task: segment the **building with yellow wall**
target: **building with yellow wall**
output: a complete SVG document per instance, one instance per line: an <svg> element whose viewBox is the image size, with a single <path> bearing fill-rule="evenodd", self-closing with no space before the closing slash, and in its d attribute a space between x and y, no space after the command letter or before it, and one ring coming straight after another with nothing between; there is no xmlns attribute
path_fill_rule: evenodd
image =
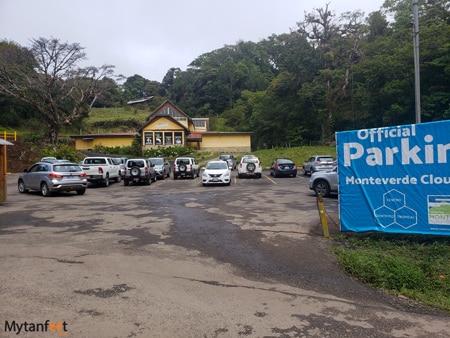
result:
<svg viewBox="0 0 450 338"><path fill-rule="evenodd" d="M193 147L198 150L204 150L222 152L251 152L251 132L217 132L209 131L209 118L191 118L168 100L162 104L153 112L149 116L146 123L135 133L118 133L78 135L74 136L77 150L89 150L98 145L109 147L124 146L130 146L134 137L140 135L143 149L149 149L164 146L184 146Z"/></svg>
<svg viewBox="0 0 450 338"><path fill-rule="evenodd" d="M70 137L75 139L75 148L78 150L94 150L95 146L114 147L122 147L131 145L134 137L139 134L136 131L131 133L116 133L94 134L84 134L72 136Z"/></svg>

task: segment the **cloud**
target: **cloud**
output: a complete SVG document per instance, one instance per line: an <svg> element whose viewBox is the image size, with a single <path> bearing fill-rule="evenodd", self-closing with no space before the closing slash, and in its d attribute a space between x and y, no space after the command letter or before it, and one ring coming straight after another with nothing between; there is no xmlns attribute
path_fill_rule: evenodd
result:
<svg viewBox="0 0 450 338"><path fill-rule="evenodd" d="M116 72L128 77L137 74L151 80L161 81L168 70L172 67L177 67L183 70L198 56L227 45L232 45L240 40L258 42L273 34L287 33L296 26L296 22L303 20L305 11L310 13L316 8L323 8L327 2L317 1L285 0L278 2L263 0L231 0L219 2L208 0L168 0L164 1L138 0L79 0L75 1L61 0L0 0L0 39L12 40L24 46L30 46L30 39L42 37L48 38L53 37L69 43L78 43L86 49L89 65L98 66L109 63L116 67ZM353 0L336 1L336 7L331 1L329 8L337 13L348 11L363 10L367 14L378 9L384 0L376 0L369 3Z"/></svg>

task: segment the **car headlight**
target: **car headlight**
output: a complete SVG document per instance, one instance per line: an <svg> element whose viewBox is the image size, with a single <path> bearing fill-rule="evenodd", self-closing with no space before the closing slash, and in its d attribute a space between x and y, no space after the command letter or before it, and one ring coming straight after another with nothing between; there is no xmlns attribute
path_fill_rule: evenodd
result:
<svg viewBox="0 0 450 338"><path fill-rule="evenodd" d="M226 172L223 176L226 177L230 177L230 172Z"/></svg>
<svg viewBox="0 0 450 338"><path fill-rule="evenodd" d="M208 177L208 176L204 171L202 174L202 178L207 179Z"/></svg>

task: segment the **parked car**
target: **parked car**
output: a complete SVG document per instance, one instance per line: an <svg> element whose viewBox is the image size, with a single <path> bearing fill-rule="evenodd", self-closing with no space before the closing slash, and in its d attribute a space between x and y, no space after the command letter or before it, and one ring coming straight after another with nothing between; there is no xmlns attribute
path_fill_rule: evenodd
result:
<svg viewBox="0 0 450 338"><path fill-rule="evenodd" d="M297 167L295 163L289 158L276 158L272 163L270 167L270 175L275 176L273 177L286 176L291 176L296 177L297 173Z"/></svg>
<svg viewBox="0 0 450 338"><path fill-rule="evenodd" d="M157 178L164 179L167 177L170 177L171 169L171 167L169 163L165 158L161 157L157 157L155 158L149 158L149 159L154 166Z"/></svg>
<svg viewBox="0 0 450 338"><path fill-rule="evenodd" d="M117 158L112 158L113 162L117 165L119 166L119 173L121 177L123 177L125 173L125 166L127 159L126 157L121 157Z"/></svg>
<svg viewBox="0 0 450 338"><path fill-rule="evenodd" d="M177 180L180 176L184 178L189 177L193 179L196 177L199 177L199 167L197 162L194 158L190 157L179 157L174 160L173 174L173 178Z"/></svg>
<svg viewBox="0 0 450 338"><path fill-rule="evenodd" d="M53 161L58 159L55 157L42 157L41 160L41 162L46 161Z"/></svg>
<svg viewBox="0 0 450 338"><path fill-rule="evenodd" d="M28 169L25 169L20 175L18 179L18 191L21 193L25 193L31 190L40 191L43 196L50 196L53 192L70 191L75 191L79 195L83 195L88 187L87 175L79 165L66 160L51 160L47 159L46 161L41 161L34 164Z"/></svg>
<svg viewBox="0 0 450 338"><path fill-rule="evenodd" d="M121 181L122 177L120 173L120 166L114 162L111 157L103 156L96 156L94 157L85 157L81 166L85 173L86 173L88 182L102 185L106 187L110 186L110 181L114 180L118 183Z"/></svg>
<svg viewBox="0 0 450 338"><path fill-rule="evenodd" d="M337 166L332 169L333 170L316 172L311 175L309 183L309 188L314 191L317 196L322 195L323 197L327 197L334 193L338 193L338 179Z"/></svg>
<svg viewBox="0 0 450 338"><path fill-rule="evenodd" d="M219 160L217 161L209 161L206 166L202 174L202 182L203 186L214 184L218 184L231 185L231 171L228 161Z"/></svg>
<svg viewBox="0 0 450 338"><path fill-rule="evenodd" d="M230 170L232 170L236 169L236 158L231 154L222 154L219 156L219 160L222 160L227 162L230 168Z"/></svg>
<svg viewBox="0 0 450 338"><path fill-rule="evenodd" d="M126 186L128 186L130 182L135 183L144 183L149 185L156 180L156 173L154 167L148 159L128 159L125 165L125 174L123 178L124 184Z"/></svg>
<svg viewBox="0 0 450 338"><path fill-rule="evenodd" d="M238 176L239 178L248 177L254 177L261 178L262 176L262 166L260 161L258 157L257 157L253 155L249 156L243 156L238 167Z"/></svg>
<svg viewBox="0 0 450 338"><path fill-rule="evenodd" d="M332 170L335 165L336 167L336 162L335 158L330 155L313 155L315 156L311 156L308 160L303 163L303 174L306 175L308 174L311 175L315 172L320 171L325 171Z"/></svg>

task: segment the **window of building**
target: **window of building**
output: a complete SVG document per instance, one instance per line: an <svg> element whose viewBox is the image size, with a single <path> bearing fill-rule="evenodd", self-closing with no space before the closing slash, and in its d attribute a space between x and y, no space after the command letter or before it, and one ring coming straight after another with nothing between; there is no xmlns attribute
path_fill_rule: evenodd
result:
<svg viewBox="0 0 450 338"><path fill-rule="evenodd" d="M153 132L145 132L144 135L145 141L145 145L153 145Z"/></svg>
<svg viewBox="0 0 450 338"><path fill-rule="evenodd" d="M199 120L195 119L197 120L193 120L194 126L197 128L206 128L206 120Z"/></svg>
<svg viewBox="0 0 450 338"><path fill-rule="evenodd" d="M174 133L175 137L174 135L175 143L177 145L181 145L182 143L182 133L180 132L176 132Z"/></svg>
<svg viewBox="0 0 450 338"><path fill-rule="evenodd" d="M168 145L172 145L173 143L172 139L173 137L172 133L170 132L171 133L166 132L164 136L165 137L164 141L165 139L165 144Z"/></svg>
<svg viewBox="0 0 450 338"><path fill-rule="evenodd" d="M162 132L156 132L154 133L155 143L157 145L162 145L163 143L163 139Z"/></svg>
<svg viewBox="0 0 450 338"><path fill-rule="evenodd" d="M160 111L158 111L157 115L166 115L170 116L176 120L179 121L186 121L186 117L183 114L171 107L166 107Z"/></svg>

